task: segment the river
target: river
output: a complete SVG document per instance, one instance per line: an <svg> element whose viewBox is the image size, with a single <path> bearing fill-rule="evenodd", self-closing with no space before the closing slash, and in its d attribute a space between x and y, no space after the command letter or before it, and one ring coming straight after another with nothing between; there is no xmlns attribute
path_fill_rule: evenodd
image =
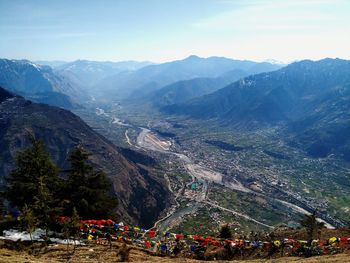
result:
<svg viewBox="0 0 350 263"><path fill-rule="evenodd" d="M146 150L156 151L165 154L169 154L177 156L184 167L192 178L192 182L186 185L190 185L191 183L196 181L202 183L201 191L197 192L192 200L192 204L184 207L179 205L177 200L180 196L180 193L174 193L170 186L169 177L168 182L169 191L173 193L175 201L175 204L169 208L167 214L156 222L154 226L162 230L167 230L174 225L179 224L185 215L195 213L202 205L207 205L221 209L221 210L230 212L237 216L239 216L258 224L271 228L272 226L262 223L257 220L239 212L225 208L208 200L207 195L209 187L209 182L213 182L224 186L235 191L250 193L260 196L265 197L263 193L256 192L246 187L240 182L236 180L231 180L227 182L223 180L223 175L220 173L198 164L196 164L185 154L172 151L171 146L172 142L158 136L149 129L151 128L137 127L141 130L137 137L135 146L133 145L128 135L128 130L125 131L125 137L128 144L136 148L142 148ZM273 198L274 200L299 213L305 214L309 214L311 213L303 208L289 202ZM334 226L322 219L317 220L324 222L328 228L334 228ZM133 128L133 126L124 122L123 123L115 122L114 123ZM117 118L113 118L114 121Z"/></svg>

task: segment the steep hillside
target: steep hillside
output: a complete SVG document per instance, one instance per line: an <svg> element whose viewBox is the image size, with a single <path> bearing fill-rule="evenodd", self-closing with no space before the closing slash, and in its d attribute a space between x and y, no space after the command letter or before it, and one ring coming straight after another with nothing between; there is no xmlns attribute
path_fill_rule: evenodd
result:
<svg viewBox="0 0 350 263"><path fill-rule="evenodd" d="M216 57L202 58L195 56L191 56L185 59L154 65L147 66L133 72L123 72L107 78L96 84L95 91L100 97L107 97L104 95L113 93L118 98L130 96L132 97L137 96L141 97L146 94L162 87L181 80L187 80L195 78L214 78L219 76L226 72L234 70L242 70L248 72L258 64L260 64L252 61L243 61L230 59L222 57ZM273 67L277 69L281 67L278 65L270 65L269 70Z"/></svg>
<svg viewBox="0 0 350 263"><path fill-rule="evenodd" d="M216 90L221 88L228 84L224 79L214 78L196 78L196 79L180 81L173 83L162 88L152 93L147 96L146 100L151 102L154 105L158 107L166 106L168 105L182 103L194 98L213 92Z"/></svg>
<svg viewBox="0 0 350 263"><path fill-rule="evenodd" d="M73 101L72 98L82 97L82 92L76 89L76 87L72 85L69 79L55 74L50 67L38 65L26 60L16 60L0 59L0 85L12 91L36 102L44 103L69 109L75 107L77 101Z"/></svg>
<svg viewBox="0 0 350 263"><path fill-rule="evenodd" d="M242 78L254 74L276 70L277 66L272 64L266 63L258 63L251 68L246 70L238 69L233 70L226 72L219 77L215 78L196 78L188 80L179 81L166 86L159 89L141 98L140 101L150 101L154 105L158 107L162 107L173 104L180 104L192 99L208 94L225 87L225 86ZM136 93L133 97L138 97Z"/></svg>
<svg viewBox="0 0 350 263"><path fill-rule="evenodd" d="M340 154L344 159L349 160L349 147L350 143L348 133L350 125L350 61L335 59L325 59L318 61L302 61L288 66L277 71L250 76L236 82L214 93L198 98L186 103L164 107L163 112L173 114L180 114L202 119L217 119L223 124L244 127L259 127L269 125L284 125L291 143L298 145L307 151L313 157L324 157L332 153Z"/></svg>
<svg viewBox="0 0 350 263"><path fill-rule="evenodd" d="M29 145L28 131L33 132L37 138L43 140L53 159L61 167L67 167L67 156L72 149L79 144L92 154L91 162L97 167L102 169L108 174L115 192L119 199L118 212L122 219L148 227L155 221L159 214L166 206L168 202L168 193L163 177L157 175L157 165L150 167L136 163L140 156L129 150L127 159L122 155L120 150L106 139L94 131L77 116L66 110L42 104L36 104L14 95L0 88L0 185L5 184L4 178L9 172L13 166L13 160L16 152Z"/></svg>

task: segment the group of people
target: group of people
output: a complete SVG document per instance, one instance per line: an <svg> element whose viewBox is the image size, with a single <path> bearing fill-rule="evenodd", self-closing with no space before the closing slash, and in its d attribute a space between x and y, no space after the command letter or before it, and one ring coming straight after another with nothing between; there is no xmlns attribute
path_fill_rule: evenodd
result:
<svg viewBox="0 0 350 263"><path fill-rule="evenodd" d="M167 256L180 256L202 259L231 259L237 257L269 257L280 252L282 256L288 255L309 256L315 255L330 254L341 250L350 248L350 237L333 237L327 240L314 240L310 241L289 239L286 238L281 240L278 239L266 241L258 240L256 237L251 240L241 238L235 239L225 239L207 236L189 235L179 234L168 232L160 232L155 229L148 230L138 227L129 226L122 223L116 223L111 220L86 220L81 222L81 238L103 244L109 244L112 248L112 241L115 240L145 249L151 253L156 255Z"/></svg>

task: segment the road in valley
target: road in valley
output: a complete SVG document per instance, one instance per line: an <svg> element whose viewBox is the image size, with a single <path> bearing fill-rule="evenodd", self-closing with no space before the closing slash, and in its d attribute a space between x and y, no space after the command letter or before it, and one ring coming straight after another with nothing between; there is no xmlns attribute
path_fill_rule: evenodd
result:
<svg viewBox="0 0 350 263"><path fill-rule="evenodd" d="M206 205L217 208L221 210L226 211L250 221L268 228L272 228L272 226L263 223L245 214L229 209L223 207L212 202L207 198L208 188L208 182L212 182L220 184L223 184L223 175L200 165L196 164L186 155L179 153L171 152L170 147L171 143L163 140L154 135L150 135L151 131L143 127L137 139L137 145L148 150L153 150L168 154L175 154L180 160L192 178L192 182L187 185L197 181L202 184L201 191L197 192L188 205L181 208L177 200L180 195L181 189L176 195L171 188L169 177L168 180L169 191L175 194L175 200L176 204L168 211L167 215L157 221L154 226L163 231L167 230L173 226L180 223L185 215L194 213L199 208L203 205ZM251 191L250 189L246 188L238 182L230 182L227 187L245 192ZM167 176L165 173L165 179Z"/></svg>
<svg viewBox="0 0 350 263"><path fill-rule="evenodd" d="M274 227L263 223L252 218L246 215L247 214L240 213L236 211L229 209L223 207L212 202L208 201L202 201L205 203L211 206L221 209L221 210L229 212L235 215L246 219L255 223L263 226L269 228L274 228Z"/></svg>
<svg viewBox="0 0 350 263"><path fill-rule="evenodd" d="M125 131L125 136L127 144L136 148L160 152L159 153L176 155L193 180L188 185L196 181L202 184L201 190L194 193L189 206L181 207L178 201L181 193L174 193L171 188L170 181L167 175L164 176L168 184L169 191L173 193L174 197L175 203L168 211L166 215L157 221L154 226L160 229L166 230L170 227L179 223L184 216L188 214L195 213L202 205L209 205L231 213L235 215L246 219L269 228L271 227L252 218L245 214L223 207L208 200L207 196L209 185L212 182L222 185L233 190L247 193L251 193L257 196L266 197L263 193L258 192L246 187L236 179L228 181L224 181L221 173L212 170L195 163L186 154L174 152L171 149L171 142L161 138L152 132L149 128L137 127L141 130L137 137L135 145L133 144L128 134L128 130ZM282 204L296 212L304 214L310 214L310 212L301 207L286 201L284 201L271 197L273 200ZM318 218L319 221L323 221L329 229L335 227L328 222ZM134 127L126 123L121 123L114 120L114 123L132 128Z"/></svg>
<svg viewBox="0 0 350 263"><path fill-rule="evenodd" d="M132 146L133 146L131 142L129 137L128 136L128 130L126 130L125 133L126 140L129 145Z"/></svg>

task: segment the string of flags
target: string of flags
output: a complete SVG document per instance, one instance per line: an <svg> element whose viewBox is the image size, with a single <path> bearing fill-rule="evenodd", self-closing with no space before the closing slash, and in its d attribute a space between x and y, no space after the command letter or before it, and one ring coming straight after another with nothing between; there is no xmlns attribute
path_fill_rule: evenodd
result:
<svg viewBox="0 0 350 263"><path fill-rule="evenodd" d="M88 240L96 240L96 242L102 242L102 240L116 240L131 244L153 251L158 251L166 253L169 249L180 244L182 249L187 249L191 252L195 252L200 247L214 246L219 247L223 247L228 245L232 247L243 248L256 248L269 249L272 247L285 247L289 249L293 252L299 248L307 246L316 246L323 249L323 254L328 254L327 247L345 247L350 248L350 238L345 236L339 237L332 237L327 240L312 240L311 243L305 240L298 240L287 238L280 240L268 241L236 239L223 239L215 237L176 233L168 232L170 231L161 232L156 229L147 230L137 226L128 226L122 222L117 223L110 219L106 220L81 220L81 237ZM58 221L63 221L67 218L61 217Z"/></svg>

